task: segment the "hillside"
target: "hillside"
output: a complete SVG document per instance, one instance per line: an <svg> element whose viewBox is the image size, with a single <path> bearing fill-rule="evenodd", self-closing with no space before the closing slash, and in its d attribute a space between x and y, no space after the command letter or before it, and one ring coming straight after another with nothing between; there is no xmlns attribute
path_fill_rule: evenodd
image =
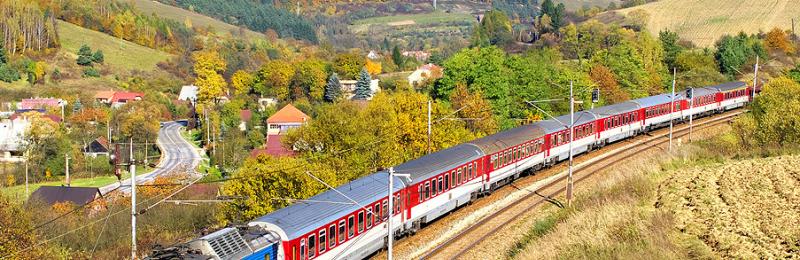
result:
<svg viewBox="0 0 800 260"><path fill-rule="evenodd" d="M662 0L631 8L614 11L619 14L626 15L635 10L644 10L650 15L647 24L648 29L654 34L665 29L677 32L682 38L689 40L701 47L712 46L721 35L728 34L735 34L741 31L749 33L756 33L760 31L768 31L776 26L785 29L791 29L792 18L800 18L800 1L782 0L763 1L759 0L706 0L702 1L690 0Z"/></svg>
<svg viewBox="0 0 800 260"><path fill-rule="evenodd" d="M82 45L86 44L92 48L102 50L105 56L105 63L112 67L127 70L151 70L155 69L157 63L168 59L173 55L146 47L99 32L83 28L79 26L63 21L58 21L58 28L63 51L74 57L77 57L77 52Z"/></svg>
<svg viewBox="0 0 800 260"><path fill-rule="evenodd" d="M247 36L255 38L264 36L262 34L242 27L238 27L210 17L194 12L189 11L181 8L169 5L163 4L159 2L151 0L129 0L129 2L142 12L149 14L154 13L159 16L177 21L183 23L188 19L193 27L211 27L218 33L226 33L244 31Z"/></svg>

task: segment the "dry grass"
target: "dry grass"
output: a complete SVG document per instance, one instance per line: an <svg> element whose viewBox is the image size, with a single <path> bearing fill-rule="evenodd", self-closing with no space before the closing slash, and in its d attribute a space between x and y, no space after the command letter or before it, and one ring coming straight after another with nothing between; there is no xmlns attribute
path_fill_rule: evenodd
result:
<svg viewBox="0 0 800 260"><path fill-rule="evenodd" d="M663 0L639 6L615 11L622 14L627 14L634 10L643 9L650 15L647 25L648 29L655 34L662 30L667 29L677 32L682 38L689 40L702 47L712 46L717 39L724 34L735 34L741 31L749 33L756 33L760 30L765 32L775 27L786 29L791 29L791 18L800 19L800 1L792 0L701 0Z"/></svg>

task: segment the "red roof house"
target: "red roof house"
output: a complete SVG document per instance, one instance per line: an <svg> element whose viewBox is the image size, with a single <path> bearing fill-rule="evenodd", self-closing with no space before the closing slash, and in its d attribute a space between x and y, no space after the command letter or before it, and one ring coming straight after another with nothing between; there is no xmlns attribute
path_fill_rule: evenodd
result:
<svg viewBox="0 0 800 260"><path fill-rule="evenodd" d="M59 107L62 101L61 99L51 98L33 98L29 99L23 99L20 103L20 109L38 109L54 107Z"/></svg>
<svg viewBox="0 0 800 260"><path fill-rule="evenodd" d="M108 90L110 91L100 91L96 92L95 96L95 100L96 100L101 103L103 103L110 104L113 97L115 93L115 91Z"/></svg>
<svg viewBox="0 0 800 260"><path fill-rule="evenodd" d="M111 102L112 106L117 107L118 107L125 104L130 101L135 101L142 100L144 94L139 92L115 92L112 97Z"/></svg>
<svg viewBox="0 0 800 260"><path fill-rule="evenodd" d="M268 131L268 135L274 135L281 134L285 133L288 129L299 127L307 122L309 118L307 115L292 105L288 104L280 110L273 115L267 119Z"/></svg>

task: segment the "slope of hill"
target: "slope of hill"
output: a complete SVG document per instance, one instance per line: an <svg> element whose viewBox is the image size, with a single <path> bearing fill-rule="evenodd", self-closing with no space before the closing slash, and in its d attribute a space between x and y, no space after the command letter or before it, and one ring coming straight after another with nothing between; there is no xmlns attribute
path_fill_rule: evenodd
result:
<svg viewBox="0 0 800 260"><path fill-rule="evenodd" d="M132 70L136 69L145 71L155 69L157 63L169 59L172 55L162 51L156 50L127 41L99 32L91 30L63 21L58 21L58 29L62 46L62 50L71 55L77 56L77 52L82 45L86 44L94 50L102 50L105 57L105 63L112 67L127 70Z"/></svg>
<svg viewBox="0 0 800 260"><path fill-rule="evenodd" d="M150 14L153 13L159 16L177 21L183 23L188 19L194 27L211 27L219 33L226 33L237 32L241 30L249 37L262 37L263 34L241 27L241 28L201 14L151 0L129 0L135 7L144 13Z"/></svg>
<svg viewBox="0 0 800 260"><path fill-rule="evenodd" d="M725 34L735 34L741 31L748 33L756 33L760 31L768 31L775 27L786 29L791 29L792 18L800 18L800 1L786 0L706 0L702 1L692 0L663 0L635 7L614 11L625 16L635 10L645 10L649 15L647 26L650 31L655 34L662 30L666 29L677 32L684 39L689 40L702 47L711 46L721 36Z"/></svg>

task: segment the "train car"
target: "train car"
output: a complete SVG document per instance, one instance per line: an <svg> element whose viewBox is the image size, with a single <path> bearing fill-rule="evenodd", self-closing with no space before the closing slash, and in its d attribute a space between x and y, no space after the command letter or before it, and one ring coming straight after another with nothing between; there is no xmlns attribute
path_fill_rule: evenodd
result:
<svg viewBox="0 0 800 260"><path fill-rule="evenodd" d="M729 110L741 107L747 102L749 102L752 90L745 82L738 81L736 82L730 82L717 85L710 87L716 89L719 91L717 99L720 101L719 108L722 110Z"/></svg>
<svg viewBox="0 0 800 260"><path fill-rule="evenodd" d="M637 134L642 130L641 123L643 117L640 112L641 107L638 103L629 101L618 103L589 110L597 116L598 130L596 134L596 147L601 147L608 143L615 142Z"/></svg>
<svg viewBox="0 0 800 260"><path fill-rule="evenodd" d="M551 165L569 158L569 148L570 136L569 125L571 121L570 115L563 115L551 120L544 120L536 123L545 130L547 142L547 164ZM574 132L573 154L580 154L589 150L589 146L596 143L595 133L597 132L597 116L593 113L585 111L581 111L574 114Z"/></svg>
<svg viewBox="0 0 800 260"><path fill-rule="evenodd" d="M484 162L486 175L483 178L483 190L490 192L499 187L519 177L522 172L528 169L538 170L545 166L545 141L546 131L537 123L525 125L474 140L468 143L479 148L485 155Z"/></svg>

